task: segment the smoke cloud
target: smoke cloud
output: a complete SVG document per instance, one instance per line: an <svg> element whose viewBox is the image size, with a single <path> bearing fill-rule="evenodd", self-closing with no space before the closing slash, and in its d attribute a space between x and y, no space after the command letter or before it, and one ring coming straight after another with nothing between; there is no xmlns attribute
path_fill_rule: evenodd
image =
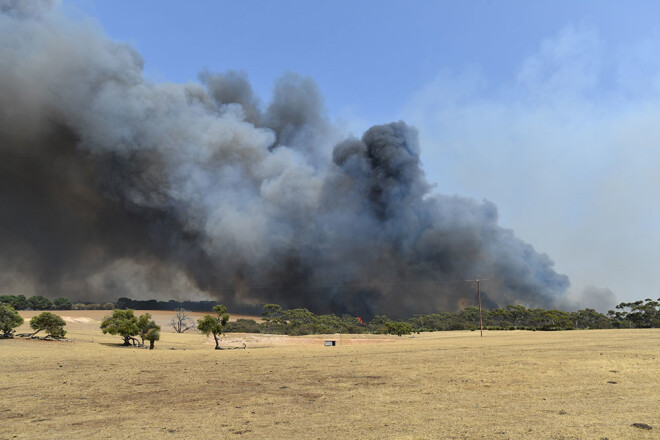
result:
<svg viewBox="0 0 660 440"><path fill-rule="evenodd" d="M493 203L437 193L422 172L417 131L402 121L371 127L359 138L339 139L324 111L322 96L314 80L289 73L276 81L271 100L263 107L243 72L202 72L199 84L156 84L144 79L142 57L131 47L113 42L91 23L70 21L55 7L17 8L12 1L0 1L0 243L0 280L4 293L32 293L95 300L125 296L168 299L213 297L236 311L271 302L323 312L398 315L456 309L472 301L475 285L460 281L481 276L489 304L551 305L569 286L568 278L553 271L553 261L499 226L497 209Z"/></svg>

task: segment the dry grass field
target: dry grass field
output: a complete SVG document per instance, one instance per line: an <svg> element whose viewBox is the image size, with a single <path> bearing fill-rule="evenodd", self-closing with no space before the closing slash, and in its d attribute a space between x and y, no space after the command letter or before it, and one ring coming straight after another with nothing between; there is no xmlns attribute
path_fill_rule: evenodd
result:
<svg viewBox="0 0 660 440"><path fill-rule="evenodd" d="M444 332L401 337L325 337L338 340L338 347L323 347L323 337L271 337L260 335L227 335L223 346L247 342L247 350L215 351L209 339L196 333L178 334L165 330L153 351L122 347L118 336L103 335L97 326L107 311L57 312L67 318L70 343L29 340L0 340L0 439L479 439L660 439L660 329L551 332L486 332L481 339L478 332ZM152 312L162 326L169 322L170 312ZM634 422L651 425L652 431L633 427Z"/></svg>

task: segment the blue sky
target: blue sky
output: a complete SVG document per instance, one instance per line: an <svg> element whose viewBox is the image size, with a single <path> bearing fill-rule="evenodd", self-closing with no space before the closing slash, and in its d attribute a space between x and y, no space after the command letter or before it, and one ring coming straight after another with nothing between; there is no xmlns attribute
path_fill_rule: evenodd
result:
<svg viewBox="0 0 660 440"><path fill-rule="evenodd" d="M608 44L619 45L642 39L658 31L657 19L660 7L656 2L636 2L623 8L620 2L594 1L572 2L487 1L475 2L417 1L252 1L240 2L218 1L140 1L120 0L99 2L77 0L66 2L98 20L111 37L130 43L144 56L146 73L155 80L181 82L195 80L202 67L217 71L229 69L246 70L261 96L267 96L274 79L287 70L314 77L324 91L328 108L335 114L350 109L371 123L395 118L409 95L446 69L455 73L479 68L491 82L502 83L508 81L523 59L536 51L541 40L556 33L565 26L587 24L597 27Z"/></svg>
<svg viewBox="0 0 660 440"><path fill-rule="evenodd" d="M404 119L419 128L425 169L439 192L489 199L499 207L501 222L554 260L559 271L572 277L570 299L603 309L618 301L660 296L651 286L660 284L659 213L656 191L660 113L660 2L580 1L475 1L471 2L417 1L244 1L105 1L63 1L70 15L82 20L93 17L112 38L132 45L144 56L146 76L156 82L195 82L200 70L224 71L228 69L245 70L263 101L267 101L273 81L287 70L314 77L323 93L330 118L356 134L373 124Z"/></svg>

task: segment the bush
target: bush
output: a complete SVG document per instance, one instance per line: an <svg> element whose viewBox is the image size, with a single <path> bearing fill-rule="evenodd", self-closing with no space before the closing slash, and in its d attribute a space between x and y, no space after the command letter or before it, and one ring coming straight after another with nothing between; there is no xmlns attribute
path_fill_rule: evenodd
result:
<svg viewBox="0 0 660 440"><path fill-rule="evenodd" d="M406 334L410 334L413 330L411 324L406 322L394 321L389 321L385 323L387 333L392 334L399 336Z"/></svg>
<svg viewBox="0 0 660 440"><path fill-rule="evenodd" d="M250 333L260 333L261 328L257 322L252 319L248 319L240 318L236 320L238 321L228 323L225 332Z"/></svg>

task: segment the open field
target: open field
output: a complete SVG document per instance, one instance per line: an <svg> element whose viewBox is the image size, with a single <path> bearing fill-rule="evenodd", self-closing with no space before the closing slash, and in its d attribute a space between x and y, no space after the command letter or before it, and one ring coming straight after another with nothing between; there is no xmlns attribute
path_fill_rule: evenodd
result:
<svg viewBox="0 0 660 440"><path fill-rule="evenodd" d="M444 332L401 337L342 336L340 347L322 347L323 337L288 338L259 335L227 335L225 345L246 341L248 350L215 351L207 337L194 333L179 334L164 331L154 351L120 347L120 337L101 334L97 324L107 311L63 311L57 313L77 320L66 325L72 342L51 342L31 340L0 340L0 439L140 438L205 439L353 438L368 439L660 439L660 330L607 330L552 332L486 332L481 339L478 332ZM166 312L153 312L162 325L169 320ZM650 431L630 426L640 422L654 427Z"/></svg>

